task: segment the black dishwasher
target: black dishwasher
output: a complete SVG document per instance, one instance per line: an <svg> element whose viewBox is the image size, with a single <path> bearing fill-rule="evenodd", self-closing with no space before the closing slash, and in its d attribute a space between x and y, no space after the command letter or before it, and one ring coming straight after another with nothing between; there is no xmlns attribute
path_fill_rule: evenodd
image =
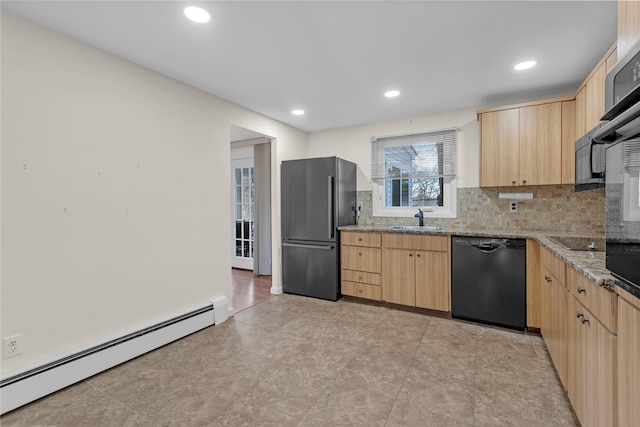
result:
<svg viewBox="0 0 640 427"><path fill-rule="evenodd" d="M526 328L526 240L504 238L452 236L452 288L451 301L453 317L522 330Z"/></svg>

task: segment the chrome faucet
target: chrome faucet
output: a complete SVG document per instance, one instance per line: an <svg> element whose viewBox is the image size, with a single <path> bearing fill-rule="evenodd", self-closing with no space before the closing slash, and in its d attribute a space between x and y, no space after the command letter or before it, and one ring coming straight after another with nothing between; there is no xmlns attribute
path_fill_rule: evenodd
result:
<svg viewBox="0 0 640 427"><path fill-rule="evenodd" d="M423 211L420 209L418 209L418 213L415 214L414 217L418 218L419 222L418 226L424 226L424 222Z"/></svg>

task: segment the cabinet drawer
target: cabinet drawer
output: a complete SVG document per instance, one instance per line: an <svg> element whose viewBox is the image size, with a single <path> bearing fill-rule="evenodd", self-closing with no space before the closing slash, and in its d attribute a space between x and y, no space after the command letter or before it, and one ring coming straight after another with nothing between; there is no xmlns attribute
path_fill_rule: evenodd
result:
<svg viewBox="0 0 640 427"><path fill-rule="evenodd" d="M348 270L342 270L342 279L351 282L365 283L366 284L381 285L381 274L368 272Z"/></svg>
<svg viewBox="0 0 640 427"><path fill-rule="evenodd" d="M349 232L348 232L342 232L341 236L341 240L342 244L347 245L356 246L377 247L381 247L381 235L378 233Z"/></svg>
<svg viewBox="0 0 640 427"><path fill-rule="evenodd" d="M341 268L348 270L353 270L366 272L379 273L381 272L381 249L376 248L353 246L348 246L342 246L341 261Z"/></svg>
<svg viewBox="0 0 640 427"><path fill-rule="evenodd" d="M567 286L572 295L597 317L606 328L615 333L617 332L617 294L599 286L572 268L567 268Z"/></svg>
<svg viewBox="0 0 640 427"><path fill-rule="evenodd" d="M449 236L422 236L413 234L391 233L387 233L383 235L383 247L388 248L407 249L431 251L440 251L444 252L448 251L449 243Z"/></svg>
<svg viewBox="0 0 640 427"><path fill-rule="evenodd" d="M541 248L540 252L540 256L541 264L548 269L550 273L554 276L554 278L565 286L566 282L565 275L565 262L545 248Z"/></svg>
<svg viewBox="0 0 640 427"><path fill-rule="evenodd" d="M342 294L345 295L357 297L379 301L381 300L381 288L380 286L364 284L360 283L356 283L343 280L342 283Z"/></svg>

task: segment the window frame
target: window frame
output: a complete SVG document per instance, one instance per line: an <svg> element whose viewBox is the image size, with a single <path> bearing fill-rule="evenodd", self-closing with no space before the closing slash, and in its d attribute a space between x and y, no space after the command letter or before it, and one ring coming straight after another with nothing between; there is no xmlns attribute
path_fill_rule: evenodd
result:
<svg viewBox="0 0 640 427"><path fill-rule="evenodd" d="M439 177L443 179L443 206L386 206L386 183L395 179L388 178L388 171L383 178L381 168L387 169L382 162L386 162L385 147L402 146L411 146L415 144L415 140L425 138L425 145L433 142L427 141L439 133L450 132L457 133L458 128L448 128L450 129L428 131L403 135L390 136L377 138L371 137L372 149L371 153L372 163L371 179L372 187L372 217L413 217L420 208L425 218L457 218L457 177L455 172L457 160L457 135L454 135L453 145L448 146L447 156L442 160L446 162L448 158L451 163L445 163L444 170L450 172L444 172L441 168ZM437 178L435 177L408 176L399 179ZM383 144L377 147L373 144Z"/></svg>

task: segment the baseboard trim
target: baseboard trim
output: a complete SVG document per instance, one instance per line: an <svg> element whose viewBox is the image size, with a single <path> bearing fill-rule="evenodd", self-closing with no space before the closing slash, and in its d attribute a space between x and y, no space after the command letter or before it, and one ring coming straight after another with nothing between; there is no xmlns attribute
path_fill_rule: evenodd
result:
<svg viewBox="0 0 640 427"><path fill-rule="evenodd" d="M0 414L4 414L26 404L146 353L212 325L224 322L228 318L227 298L223 297L212 301L204 307L155 325L110 341L16 374L9 374L0 381Z"/></svg>

